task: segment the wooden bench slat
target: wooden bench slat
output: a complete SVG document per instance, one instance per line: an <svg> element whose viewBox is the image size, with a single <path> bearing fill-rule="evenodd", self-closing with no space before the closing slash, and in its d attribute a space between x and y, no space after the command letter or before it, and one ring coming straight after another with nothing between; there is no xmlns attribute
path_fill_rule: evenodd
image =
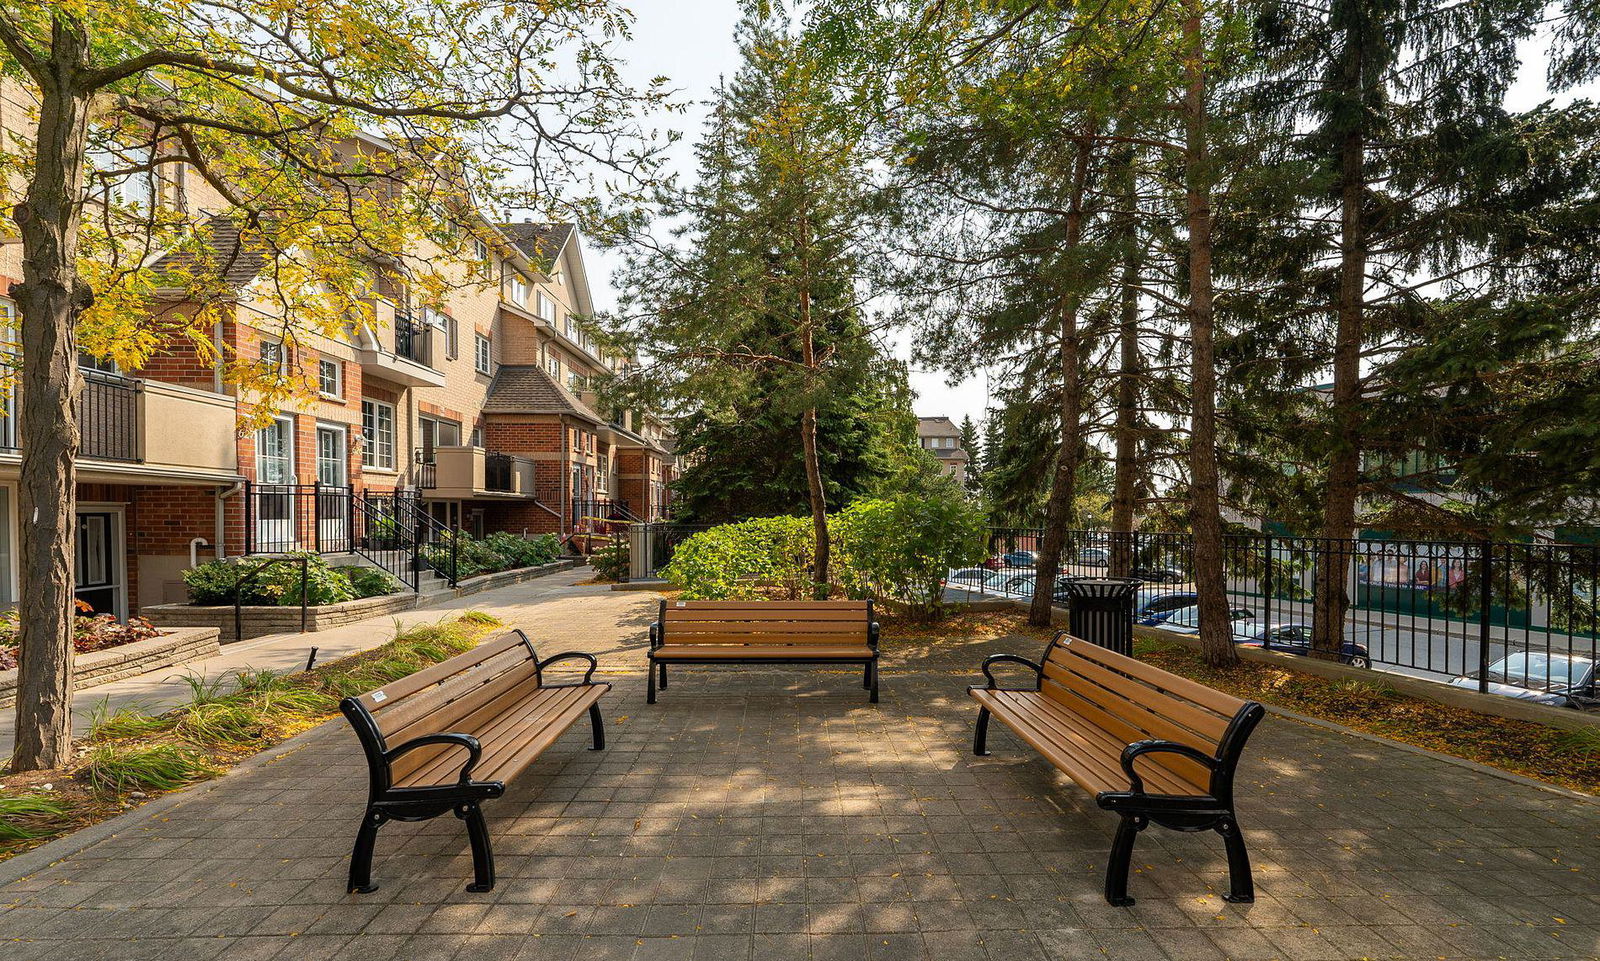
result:
<svg viewBox="0 0 1600 961"><path fill-rule="evenodd" d="M677 609L669 608L667 612L667 623L674 625L687 625L705 621L731 621L753 623L831 623L864 624L865 610L851 610L845 611L806 609L786 609L774 611L733 610L721 609Z"/></svg>
<svg viewBox="0 0 1600 961"><path fill-rule="evenodd" d="M663 601L648 656L647 703L655 704L658 685L665 686L669 663L859 663L864 667L863 684L874 704L878 699L876 631L871 601Z"/></svg>
<svg viewBox="0 0 1600 961"><path fill-rule="evenodd" d="M1138 675L1145 683L1158 686L1169 693L1191 701L1230 719L1247 703L1241 699L1151 665L1084 641L1079 640L1064 646L1078 656L1095 661L1110 669Z"/></svg>
<svg viewBox="0 0 1600 961"><path fill-rule="evenodd" d="M396 738L399 743L428 733L455 732L476 735L500 712L532 691L538 690L532 663L525 659L522 668L504 673L495 679L446 704L441 704L437 711L413 724ZM434 751L424 748L412 752L395 761L393 766L397 775L418 770Z"/></svg>
<svg viewBox="0 0 1600 961"><path fill-rule="evenodd" d="M518 635L513 632L507 632L483 642L472 650L391 682L374 691L360 695L359 699L365 707L376 715L393 707L415 693L437 685L443 680L461 672L469 665L474 664L514 647L526 649ZM382 698L374 698L381 693Z"/></svg>
<svg viewBox="0 0 1600 961"><path fill-rule="evenodd" d="M850 621L748 621L700 620L671 623L666 636L669 643L673 638L692 637L698 634L816 634L858 636L865 637L867 629L863 619L858 617Z"/></svg>
<svg viewBox="0 0 1600 961"><path fill-rule="evenodd" d="M1040 691L1059 705L1064 712L1078 714L1089 720L1107 733L1107 738L1118 740L1118 758L1122 747L1135 741L1157 738L1191 745L1209 755L1215 752L1215 745L1203 743L1190 732L1171 724L1163 724L1154 713L1138 727L1102 707L1098 699L1113 699L1117 697L1094 685L1085 684L1070 686L1047 676ZM1192 784L1202 793L1209 779L1209 770L1197 762L1171 754L1156 754L1142 762L1141 770L1152 764L1168 769Z"/></svg>
<svg viewBox="0 0 1600 961"><path fill-rule="evenodd" d="M504 742L508 747L514 745L516 749L509 753L501 751L490 761L485 775L502 781L513 778L535 761L574 724L586 714L591 706L609 689L609 685L599 684L577 689L580 693L570 701L565 701L560 711L546 710L529 723L540 725L534 737Z"/></svg>
<svg viewBox="0 0 1600 961"><path fill-rule="evenodd" d="M756 658L776 658L813 659L846 658L860 660L872 657L872 649L865 645L776 644L762 645L718 644L710 645L680 644L658 649L654 653L655 659L660 661L707 659L732 660Z"/></svg>
<svg viewBox="0 0 1600 961"><path fill-rule="evenodd" d="M497 771L507 757L535 739L542 730L563 720L551 741L560 736L588 707L587 701L579 711L573 708L588 692L599 697L601 684L588 687L541 688L520 692L496 707L496 712L479 720L482 726L464 725L458 730L478 738L483 752L474 771L474 778L499 780L504 779ZM465 758L461 748L452 748L435 754L426 764L416 767L405 782L407 786L427 784L448 783L454 781ZM428 748L413 752L419 755L428 753Z"/></svg>
<svg viewBox="0 0 1600 961"><path fill-rule="evenodd" d="M1182 740L1197 740L1215 747L1226 730L1228 722L1183 700L1165 695L1124 675L1110 671L1091 661L1083 659L1066 663L1051 658L1045 665L1047 676L1057 672L1076 675L1120 698L1125 707L1109 702L1103 705L1109 710L1127 718L1137 727L1144 714L1158 713L1194 732Z"/></svg>
<svg viewBox="0 0 1600 961"><path fill-rule="evenodd" d="M424 692L417 692L391 709L376 715L376 721L387 739L402 741L428 732L430 724L434 730L446 730L461 714L450 711L449 706L465 698L480 694L483 688L505 684L509 675L513 682L533 677L532 663L525 649L514 648L506 650L466 668Z"/></svg>

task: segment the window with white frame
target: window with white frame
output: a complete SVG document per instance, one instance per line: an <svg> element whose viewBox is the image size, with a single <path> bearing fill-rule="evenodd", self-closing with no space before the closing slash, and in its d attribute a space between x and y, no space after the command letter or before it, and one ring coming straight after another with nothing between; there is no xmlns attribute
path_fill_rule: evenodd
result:
<svg viewBox="0 0 1600 961"><path fill-rule="evenodd" d="M568 339L576 341L579 335L579 331L576 319L571 314L567 314L564 323L565 333Z"/></svg>
<svg viewBox="0 0 1600 961"><path fill-rule="evenodd" d="M324 358L319 361L318 381L320 394L325 397L332 398L343 398L343 366L341 362Z"/></svg>
<svg viewBox="0 0 1600 961"><path fill-rule="evenodd" d="M259 346L259 358L262 365L268 369L281 374L287 371L287 351L282 343L276 341L262 340Z"/></svg>
<svg viewBox="0 0 1600 961"><path fill-rule="evenodd" d="M364 467L389 470L395 469L395 410L394 405L364 398L361 405L362 413L362 438L363 442L362 461Z"/></svg>
<svg viewBox="0 0 1600 961"><path fill-rule="evenodd" d="M474 369L479 373L487 375L491 373L491 340L483 334L474 332Z"/></svg>
<svg viewBox="0 0 1600 961"><path fill-rule="evenodd" d="M556 307L554 301L541 292L537 296L537 304L536 313L538 317L553 323L556 318Z"/></svg>
<svg viewBox="0 0 1600 961"><path fill-rule="evenodd" d="M581 376L575 371L569 371L568 376L568 388L576 391L581 389Z"/></svg>
<svg viewBox="0 0 1600 961"><path fill-rule="evenodd" d="M548 354L546 360L546 367L547 371L551 377L559 379L561 371L561 364L559 358L553 354Z"/></svg>
<svg viewBox="0 0 1600 961"><path fill-rule="evenodd" d="M526 306L530 289L528 282L518 273L512 270L510 278L509 289L512 302L520 306Z"/></svg>

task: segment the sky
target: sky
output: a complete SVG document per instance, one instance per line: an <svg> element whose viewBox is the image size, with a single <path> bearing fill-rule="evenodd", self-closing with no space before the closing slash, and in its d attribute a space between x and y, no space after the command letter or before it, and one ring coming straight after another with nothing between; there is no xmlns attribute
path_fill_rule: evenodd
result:
<svg viewBox="0 0 1600 961"><path fill-rule="evenodd" d="M737 71L740 57L732 34L739 18L738 0L637 0L631 5L636 17L632 41L622 48L631 78L641 85L653 76L667 76L678 93L677 100L691 104L686 112L658 118L657 122L680 130L684 135L671 156L672 168L687 181L694 177L693 147L705 116L704 104L720 79ZM990 373L980 367L952 386L944 373L912 368L911 385L916 394L914 409L919 416L949 416L958 423L964 415L982 421L990 398ZM1545 100L1543 43L1535 43L1526 51L1522 71L1507 100L1514 109L1525 109ZM621 253L587 249L596 306L604 310L615 306L616 295L609 278L622 261ZM1590 86L1559 98L1562 102L1576 96L1600 97L1600 89ZM910 341L904 336L893 346L898 357L910 359Z"/></svg>

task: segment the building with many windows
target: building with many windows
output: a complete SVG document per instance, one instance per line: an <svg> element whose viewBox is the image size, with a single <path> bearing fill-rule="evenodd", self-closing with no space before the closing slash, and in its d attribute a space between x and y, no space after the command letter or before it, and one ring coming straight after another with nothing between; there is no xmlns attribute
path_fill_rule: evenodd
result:
<svg viewBox="0 0 1600 961"><path fill-rule="evenodd" d="M605 409L593 389L596 380L630 362L602 344L582 320L593 312L580 235L572 224L484 225L494 244L476 243L476 260L451 266L455 282L441 303L425 306L417 294L383 281L370 297L376 324L329 337L284 325L265 292L271 263L239 239L222 199L172 163L162 168L163 183L182 181L184 190L153 190L150 202L171 205L201 227L205 248L158 257L155 266L204 266L223 277L228 290L206 352L187 340L168 342L140 370L119 370L91 356L82 358L83 391L78 406L82 437L76 574L79 597L97 610L126 616L143 606L183 600L181 571L206 558L291 551L347 552L399 506L417 513L431 536L457 528L473 532L555 533L581 547L581 535L624 519L651 519L664 514L674 470L667 425L651 416ZM16 484L21 456L12 417L0 416L0 605L16 598ZM256 404L225 377L228 362L253 361L316 386L312 397L287 404L258 425ZM0 244L0 292L21 278L20 244ZM13 323L14 306L0 296L0 319ZM6 412L26 401L12 392Z"/></svg>
<svg viewBox="0 0 1600 961"><path fill-rule="evenodd" d="M917 427L920 446L937 458L945 473L955 478L958 483L965 484L969 453L962 448L959 428L947 417L919 417Z"/></svg>

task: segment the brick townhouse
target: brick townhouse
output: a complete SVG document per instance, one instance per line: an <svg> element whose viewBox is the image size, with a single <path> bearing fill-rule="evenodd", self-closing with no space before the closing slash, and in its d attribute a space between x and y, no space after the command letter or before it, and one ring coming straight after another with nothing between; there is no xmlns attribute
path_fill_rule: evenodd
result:
<svg viewBox="0 0 1600 961"><path fill-rule="evenodd" d="M182 600L181 571L210 557L295 550L348 551L361 504L396 492L431 518L436 530L551 532L567 538L619 519L653 519L664 514L674 467L666 424L634 411L605 411L591 389L594 379L631 362L600 345L578 320L593 311L580 236L571 224L498 224L499 243L480 246L475 262L449 266L457 281L441 308L422 308L403 290L380 290L371 300L377 327L330 338L298 331L285 344L282 325L260 290L265 259L242 245L219 197L178 165L166 165L148 200L181 211L204 230L208 256L224 267L230 296L213 333L217 362L204 361L191 343L170 344L138 371L119 371L100 359L84 356L76 572L79 597L97 610L125 616L144 605ZM275 412L266 427L246 428L254 403L227 382L223 365L236 358L271 364L316 384L316 397ZM18 440L10 413L0 417L0 605L16 600ZM20 278L20 244L0 244L0 295ZM15 324L15 305L0 296L0 323ZM26 399L10 396L5 411Z"/></svg>

